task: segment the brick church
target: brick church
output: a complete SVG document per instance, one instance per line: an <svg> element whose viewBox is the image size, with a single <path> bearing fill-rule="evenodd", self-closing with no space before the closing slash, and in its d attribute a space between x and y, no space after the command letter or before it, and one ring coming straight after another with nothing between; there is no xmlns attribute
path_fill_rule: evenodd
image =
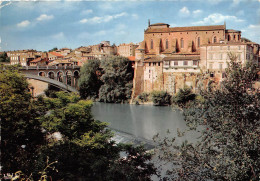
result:
<svg viewBox="0 0 260 181"><path fill-rule="evenodd" d="M136 50L135 78L134 81L134 97L142 92L150 92L154 90L164 90L174 95L181 88L185 86L191 87L195 91L197 90L199 81L199 74L203 71L208 72L210 77L219 81L223 78L224 74L223 74L229 60L228 55L229 51L235 53L243 64L247 60L251 60L258 64L259 50L259 44L252 42L245 42L241 40L241 31L226 29L226 24L221 25L203 26L179 27L172 27L168 24L162 23L150 24L150 20L148 23L148 27L144 32L144 39Z"/></svg>

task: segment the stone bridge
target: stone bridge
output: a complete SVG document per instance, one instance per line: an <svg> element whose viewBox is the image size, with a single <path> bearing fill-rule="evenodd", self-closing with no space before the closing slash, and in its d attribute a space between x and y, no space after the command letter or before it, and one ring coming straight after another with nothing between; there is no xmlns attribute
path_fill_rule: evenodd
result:
<svg viewBox="0 0 260 181"><path fill-rule="evenodd" d="M25 66L27 67L22 67L19 69L22 74L27 78L29 79L33 79L48 83L55 86L67 91L74 92L78 92L78 81L80 74L80 66L34 66L36 67L30 66Z"/></svg>

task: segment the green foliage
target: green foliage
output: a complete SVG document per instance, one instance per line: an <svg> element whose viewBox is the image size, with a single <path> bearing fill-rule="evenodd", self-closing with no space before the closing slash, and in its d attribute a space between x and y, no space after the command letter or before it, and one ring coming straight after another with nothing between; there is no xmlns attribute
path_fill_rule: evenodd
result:
<svg viewBox="0 0 260 181"><path fill-rule="evenodd" d="M18 171L13 174L8 173L8 174L1 175L0 178L2 180L8 180L15 181L13 180L25 181L23 180L30 181L34 181L33 176L32 174L28 175L24 174L22 171ZM49 163L48 157L46 163L45 169L44 167L43 170L39 172L39 181L45 181L52 180L52 177L47 175L49 174L48 173L49 169L54 170L58 172L59 171L55 168L55 164L58 162L56 161Z"/></svg>
<svg viewBox="0 0 260 181"><path fill-rule="evenodd" d="M124 102L130 99L132 90L133 71L130 63L127 58L114 56L104 59L100 62L99 60L91 60L81 68L81 76L79 81L80 83L80 94L82 98L94 99L94 100L98 98L100 102L119 103Z"/></svg>
<svg viewBox="0 0 260 181"><path fill-rule="evenodd" d="M146 152L146 150L141 146L134 147L131 145L119 145L120 148L121 146L121 151L125 153L125 156L120 158L115 162L111 166L109 172L111 173L103 180L121 180L125 181L138 180L151 180L151 173L153 174L157 174L157 172L154 166L151 162L146 163L146 162L151 160L152 156L152 154Z"/></svg>
<svg viewBox="0 0 260 181"><path fill-rule="evenodd" d="M53 48L48 51L51 52L58 50L58 48L56 47Z"/></svg>
<svg viewBox="0 0 260 181"><path fill-rule="evenodd" d="M124 151L130 155L130 148L126 149L123 145L117 145L111 139L113 135L110 130L106 128L107 124L93 119L91 112L92 102L84 100L78 100L79 97L62 92L57 93L57 98L50 98L46 99L46 106L51 109L44 117L42 120L42 124L45 130L50 134L57 132L61 133L62 137L61 141L49 140L49 144L43 147L39 162L43 162L44 158L48 155L52 161L54 159L58 161L56 168L60 171L50 173L54 180L62 179L73 180L80 178L87 178L87 180L115 180L119 179L118 175L122 175L126 178L131 178L131 180L136 180L140 175L148 178L156 172L152 164L145 163L151 159L143 150L133 148L138 155L138 159L130 159L130 157L126 159L129 164L128 170L122 170L119 164L121 161L120 152Z"/></svg>
<svg viewBox="0 0 260 181"><path fill-rule="evenodd" d="M88 60L88 62L81 67L80 74L81 75L79 80L80 94L82 98L86 99L94 99L98 98L99 89L103 83L100 79L101 74L100 65L100 61L98 60Z"/></svg>
<svg viewBox="0 0 260 181"><path fill-rule="evenodd" d="M55 93L62 90L60 90L60 89L50 84L48 84L48 88L45 90L44 91L44 92L47 97L54 98L56 97L56 94Z"/></svg>
<svg viewBox="0 0 260 181"><path fill-rule="evenodd" d="M101 102L118 103L124 102L130 99L133 85L132 81L133 79L133 70L130 63L127 58L121 57L109 57L109 58L102 60L101 64L102 70L103 68L104 73L101 77L101 81L104 83L101 87L99 91L99 99Z"/></svg>
<svg viewBox="0 0 260 181"><path fill-rule="evenodd" d="M163 91L155 91L151 92L151 98L153 102L154 105L159 106L163 105L167 105L171 104L171 97L167 92Z"/></svg>
<svg viewBox="0 0 260 181"><path fill-rule="evenodd" d="M144 92L137 96L138 100L139 98L142 102L146 102L149 101L149 93Z"/></svg>
<svg viewBox="0 0 260 181"><path fill-rule="evenodd" d="M183 107L188 103L195 100L196 96L192 91L192 89L187 87L184 87L184 89L180 89L178 93L174 96L172 98L172 103L173 103L179 106L179 107Z"/></svg>
<svg viewBox="0 0 260 181"><path fill-rule="evenodd" d="M8 57L6 52L4 52L0 54L0 62L10 62L10 58Z"/></svg>
<svg viewBox="0 0 260 181"><path fill-rule="evenodd" d="M181 145L174 145L174 140L166 139L162 140L160 147L164 154L160 155L160 159L169 161L173 164L172 169L168 170L169 178L173 178L176 180L218 180L257 181L260 177L260 115L260 92L256 90L252 87L253 81L257 74L257 70L255 66L249 63L243 66L238 62L234 56L230 56L231 61L229 66L226 70L227 78L221 84L219 88L213 86L207 90L202 90L200 94L204 98L201 102L188 108L184 113L188 125L191 129L195 129L199 128L201 132L201 138L197 144L190 144L186 142Z"/></svg>
<svg viewBox="0 0 260 181"><path fill-rule="evenodd" d="M24 77L19 74L17 67L11 66L2 66L0 69L0 106L1 128L1 158L2 172L14 172L21 169L26 173L30 170L33 163L35 162L36 158L35 156L39 147L43 142L43 133L42 135L40 124L37 117L42 114L42 110L38 110L39 103L33 100L29 92L28 85Z"/></svg>

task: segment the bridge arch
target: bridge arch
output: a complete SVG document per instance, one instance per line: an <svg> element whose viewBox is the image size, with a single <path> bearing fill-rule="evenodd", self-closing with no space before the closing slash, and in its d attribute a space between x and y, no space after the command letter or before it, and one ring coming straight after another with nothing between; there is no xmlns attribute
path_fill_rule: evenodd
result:
<svg viewBox="0 0 260 181"><path fill-rule="evenodd" d="M38 76L46 77L46 73L44 71L40 71L38 74Z"/></svg>
<svg viewBox="0 0 260 181"><path fill-rule="evenodd" d="M74 70L76 71L73 71L73 82L72 80L73 84L72 82L73 85L71 86L78 88L78 81L80 74L81 73L77 70Z"/></svg>
<svg viewBox="0 0 260 181"><path fill-rule="evenodd" d="M47 77L51 79L55 79L55 72L53 71L49 71L47 75Z"/></svg>
<svg viewBox="0 0 260 181"><path fill-rule="evenodd" d="M71 86L65 84L56 80L51 79L47 77L44 77L36 75L28 74L24 74L24 77L27 78L37 80L48 83L52 85L62 89L63 90L69 91L70 92L74 92L78 93L78 90L75 88Z"/></svg>
<svg viewBox="0 0 260 181"><path fill-rule="evenodd" d="M59 82L63 82L64 81L63 76L64 76L64 72L61 70L60 69L57 73L57 79Z"/></svg>
<svg viewBox="0 0 260 181"><path fill-rule="evenodd" d="M72 80L73 76L72 71L68 70L65 72L66 80L66 84L71 85L72 85Z"/></svg>

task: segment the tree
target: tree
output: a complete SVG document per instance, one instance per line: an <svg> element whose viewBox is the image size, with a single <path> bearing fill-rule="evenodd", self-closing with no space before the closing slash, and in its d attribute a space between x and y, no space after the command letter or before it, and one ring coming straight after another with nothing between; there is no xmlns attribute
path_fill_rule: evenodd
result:
<svg viewBox="0 0 260 181"><path fill-rule="evenodd" d="M58 48L56 47L53 48L48 51L51 52L58 50Z"/></svg>
<svg viewBox="0 0 260 181"><path fill-rule="evenodd" d="M80 94L82 98L87 99L85 98L91 99L91 98L95 99L98 98L99 89L103 83L100 79L101 74L100 65L100 61L98 60L89 60L88 62L81 67L80 73L81 75L79 80Z"/></svg>
<svg viewBox="0 0 260 181"><path fill-rule="evenodd" d="M0 62L10 62L10 58L8 57L6 52L4 52L0 54Z"/></svg>
<svg viewBox="0 0 260 181"><path fill-rule="evenodd" d="M133 85L132 81L133 79L133 68L132 70L131 64L127 58L114 56L108 58L101 61L101 67L105 73L101 76L101 80L103 83L99 90L99 100L102 102L106 102L119 103L124 102L130 99Z"/></svg>
<svg viewBox="0 0 260 181"><path fill-rule="evenodd" d="M41 168L47 156L49 156L51 160L58 160L56 167L60 172L52 172L48 175L52 175L54 180L64 179L67 180L75 180L82 178L89 180L135 180L143 177L148 180L156 171L152 163L146 163L151 159L151 155L145 152L145 150L139 147L136 148L132 146L120 144L118 145L113 141L111 139L113 135L109 129L106 129L107 124L93 119L91 112L92 102L84 100L79 100L79 96L72 94L73 95L62 92L56 93L57 98L50 98L46 99L46 106L52 110L42 118L42 124L49 134L51 135L56 132L62 133L62 140L49 140L49 144L44 147L41 151L39 163L39 167ZM124 158L120 157L120 152L125 152L128 157ZM124 170L122 167L123 163L125 164Z"/></svg>
<svg viewBox="0 0 260 181"><path fill-rule="evenodd" d="M43 142L43 133L42 135L40 124L37 118L42 113L41 109L37 109L35 102L32 97L28 90L28 84L26 81L26 79L19 74L17 68L12 66L0 66L0 106L1 128L1 159L2 171L3 173L10 172L15 172L23 168L24 173L30 173L30 169L37 159L36 157L38 149Z"/></svg>
<svg viewBox="0 0 260 181"><path fill-rule="evenodd" d="M11 67L3 66L0 69L0 99L1 135L1 167L3 173L23 173L24 178L33 178L34 180L42 175L52 176L52 180L77 180L81 179L90 180L136 180L142 178L150 180L151 175L157 173L152 163L148 163L151 159L151 154L147 153L142 147L134 147L130 145L117 144L112 140L113 134L107 127L107 124L94 119L91 112L92 102L85 100L80 100L79 95L62 92L56 92L54 98L47 98L39 97L34 100L29 92L28 85L24 77L20 75L16 67L10 66ZM46 170L46 160L50 160L50 163L55 163L55 169L39 175L39 171ZM120 156L125 152L125 157Z"/></svg>
<svg viewBox="0 0 260 181"><path fill-rule="evenodd" d="M248 62L245 66L236 61L236 57L232 55L230 57L231 61L229 66L226 70L227 78L222 82L220 87L211 86L208 90L201 91L201 96L203 97L203 101L192 106L185 110L184 114L190 129L199 129L202 135L197 144L185 142L181 145L174 144L174 140L166 138L160 144L159 148L164 154L159 155L162 160L170 161L174 166L167 172L168 179L177 180L235 180L248 181L259 180L260 176L260 108L260 92L251 87L256 77L256 67Z"/></svg>

